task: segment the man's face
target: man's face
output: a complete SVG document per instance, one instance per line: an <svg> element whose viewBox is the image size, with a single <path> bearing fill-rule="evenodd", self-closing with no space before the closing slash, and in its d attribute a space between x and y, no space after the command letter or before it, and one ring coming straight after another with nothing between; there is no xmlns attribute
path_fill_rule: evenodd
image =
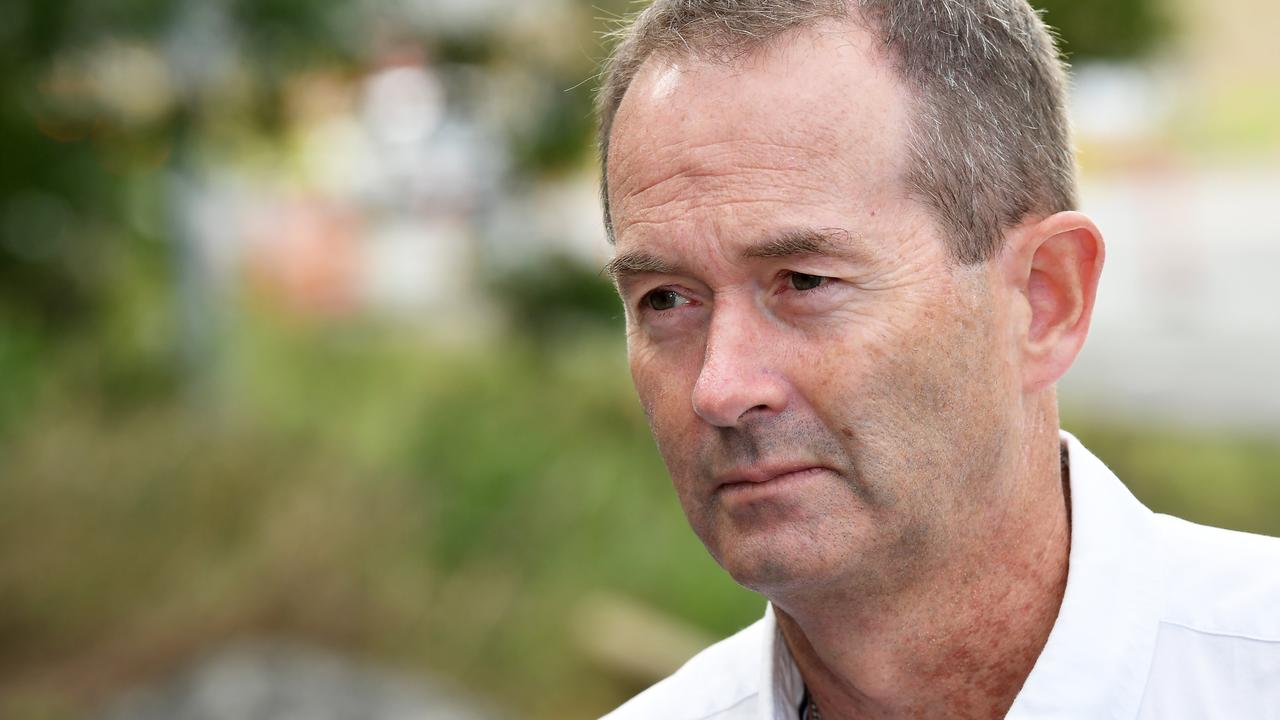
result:
<svg viewBox="0 0 1280 720"><path fill-rule="evenodd" d="M909 98L866 32L844 29L799 34L731 66L651 57L635 80L615 120L608 168L618 256L614 266L627 317L632 377L686 514L710 552L739 582L771 596L824 585L890 592L967 545L998 492L990 470L1006 458L1002 437L1020 403L1011 369L1013 340L991 291L990 267L958 268L949 262L944 241L924 206L907 194Z"/></svg>

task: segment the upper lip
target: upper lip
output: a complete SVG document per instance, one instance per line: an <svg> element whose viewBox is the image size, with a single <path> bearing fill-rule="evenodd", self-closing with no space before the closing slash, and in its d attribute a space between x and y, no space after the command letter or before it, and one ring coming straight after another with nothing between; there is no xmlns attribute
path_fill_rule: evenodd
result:
<svg viewBox="0 0 1280 720"><path fill-rule="evenodd" d="M716 483L717 487L735 484L748 483L764 483L788 474L823 467L810 462L790 462L784 463L759 464L748 466L740 467L716 476Z"/></svg>

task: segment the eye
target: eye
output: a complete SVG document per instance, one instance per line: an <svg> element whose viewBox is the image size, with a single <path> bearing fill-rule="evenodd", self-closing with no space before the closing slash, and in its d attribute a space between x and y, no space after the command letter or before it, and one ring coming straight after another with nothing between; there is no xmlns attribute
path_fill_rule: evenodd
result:
<svg viewBox="0 0 1280 720"><path fill-rule="evenodd" d="M801 291L808 291L816 289L824 285L830 278L823 276L794 272L789 272L789 283L794 290Z"/></svg>
<svg viewBox="0 0 1280 720"><path fill-rule="evenodd" d="M666 289L657 289L646 294L642 300L643 304L656 311L664 311L673 309L680 305L688 303L688 300L675 291Z"/></svg>

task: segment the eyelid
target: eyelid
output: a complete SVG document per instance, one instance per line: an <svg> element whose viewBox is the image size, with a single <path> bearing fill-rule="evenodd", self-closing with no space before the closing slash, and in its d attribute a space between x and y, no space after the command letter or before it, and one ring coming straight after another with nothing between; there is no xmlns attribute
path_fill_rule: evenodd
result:
<svg viewBox="0 0 1280 720"><path fill-rule="evenodd" d="M635 303L640 312L667 312L657 310L648 306L648 300L654 293L661 292L671 292L686 301L677 305L677 307L693 304L696 301L690 296L688 292L683 290L678 287L669 285L661 285L649 289L640 294Z"/></svg>
<svg viewBox="0 0 1280 720"><path fill-rule="evenodd" d="M782 280L794 275L806 275L815 277L834 278L834 276L827 275L821 272L814 272L795 269L783 269L778 272L778 277Z"/></svg>
<svg viewBox="0 0 1280 720"><path fill-rule="evenodd" d="M799 293L810 294L827 288L834 284L838 279L837 277L814 272L807 272L796 270L781 270L778 276L779 282L783 285L783 289ZM823 279L823 281L818 287L807 290L800 290L790 287L789 282L796 275L801 275Z"/></svg>

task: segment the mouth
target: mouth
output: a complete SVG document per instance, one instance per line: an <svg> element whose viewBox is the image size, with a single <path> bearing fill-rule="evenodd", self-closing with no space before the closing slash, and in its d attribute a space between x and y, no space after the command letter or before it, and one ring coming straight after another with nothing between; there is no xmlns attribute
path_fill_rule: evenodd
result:
<svg viewBox="0 0 1280 720"><path fill-rule="evenodd" d="M826 467L807 464L793 464L789 465L759 466L740 468L717 477L716 493L723 496L746 499L759 498L804 482L830 472Z"/></svg>

